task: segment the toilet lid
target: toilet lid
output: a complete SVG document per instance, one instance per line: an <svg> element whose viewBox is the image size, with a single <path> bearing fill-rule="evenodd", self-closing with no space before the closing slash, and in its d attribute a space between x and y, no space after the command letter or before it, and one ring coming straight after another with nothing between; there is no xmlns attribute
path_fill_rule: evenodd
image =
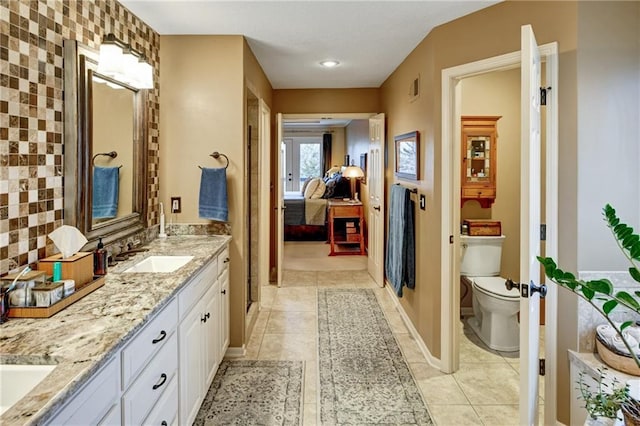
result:
<svg viewBox="0 0 640 426"><path fill-rule="evenodd" d="M490 293L506 298L519 298L520 294L518 289L507 290L505 285L506 279L501 277L473 277L474 284L480 289L488 293Z"/></svg>

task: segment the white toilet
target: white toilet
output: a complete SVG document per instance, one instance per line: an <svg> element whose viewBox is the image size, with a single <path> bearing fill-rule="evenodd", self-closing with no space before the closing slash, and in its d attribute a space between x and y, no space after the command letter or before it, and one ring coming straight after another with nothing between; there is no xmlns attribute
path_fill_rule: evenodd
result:
<svg viewBox="0 0 640 426"><path fill-rule="evenodd" d="M492 349L506 352L519 350L519 325L517 315L519 311L520 299L518 289L507 290L505 284L506 279L499 276L502 247L505 236L471 236L461 235L461 264L460 273L472 281L473 295L473 306L474 316L468 319L468 323L481 340Z"/></svg>

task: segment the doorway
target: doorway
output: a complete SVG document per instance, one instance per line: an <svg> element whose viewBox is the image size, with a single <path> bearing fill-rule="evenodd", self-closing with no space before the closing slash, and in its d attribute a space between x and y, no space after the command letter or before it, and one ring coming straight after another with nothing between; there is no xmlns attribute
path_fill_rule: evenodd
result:
<svg viewBox="0 0 640 426"><path fill-rule="evenodd" d="M442 183L442 243L441 247L442 301L441 331L442 339L441 369L445 372L452 373L460 369L460 336L458 331L460 308L459 266L460 254L460 208L461 152L459 137L461 133L460 118L461 117L463 80L477 75L500 71L505 71L519 67L522 59L520 51L508 54L442 70L442 163L451 166L443 168ZM555 256L557 252L557 182L558 178L557 155L558 148L557 131L557 90L551 90L547 95L548 102L546 108L547 117L545 130L547 145L545 156L546 168L543 173L545 183L546 207L544 212L547 228L547 238L544 244L547 255ZM545 358L550 360L544 379L545 397L545 424L549 422L555 423L556 382L555 349L556 329L556 301L555 288L550 287L547 296L545 338ZM546 64L546 86L557 86L558 79L557 56L557 43L550 43L539 48L541 58ZM520 361L520 374L521 380L529 367L524 372ZM529 358L524 358L527 363L534 360ZM522 397L519 405L523 406Z"/></svg>

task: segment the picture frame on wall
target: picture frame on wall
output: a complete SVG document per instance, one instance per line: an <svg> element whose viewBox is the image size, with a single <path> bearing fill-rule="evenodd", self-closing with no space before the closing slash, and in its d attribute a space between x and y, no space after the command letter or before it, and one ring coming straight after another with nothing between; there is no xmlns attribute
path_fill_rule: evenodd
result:
<svg viewBox="0 0 640 426"><path fill-rule="evenodd" d="M420 154L419 131L415 131L399 135L394 137L395 149L395 176L399 178L411 180L419 180L419 162Z"/></svg>
<svg viewBox="0 0 640 426"><path fill-rule="evenodd" d="M367 174L368 173L367 168L367 153L362 153L360 156L360 167L363 171L365 176L361 178L361 184L366 184Z"/></svg>

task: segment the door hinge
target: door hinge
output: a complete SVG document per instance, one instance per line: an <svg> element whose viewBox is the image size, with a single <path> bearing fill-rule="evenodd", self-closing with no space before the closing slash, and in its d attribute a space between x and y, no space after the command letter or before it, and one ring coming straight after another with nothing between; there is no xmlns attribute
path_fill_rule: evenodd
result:
<svg viewBox="0 0 640 426"><path fill-rule="evenodd" d="M540 105L543 106L547 105L547 92L551 90L551 87L541 87L540 90Z"/></svg>
<svg viewBox="0 0 640 426"><path fill-rule="evenodd" d="M546 241L546 224L540 224L540 240L542 241Z"/></svg>
<svg viewBox="0 0 640 426"><path fill-rule="evenodd" d="M546 369L545 360L546 359L543 358L539 359L539 375L541 376L545 376Z"/></svg>

